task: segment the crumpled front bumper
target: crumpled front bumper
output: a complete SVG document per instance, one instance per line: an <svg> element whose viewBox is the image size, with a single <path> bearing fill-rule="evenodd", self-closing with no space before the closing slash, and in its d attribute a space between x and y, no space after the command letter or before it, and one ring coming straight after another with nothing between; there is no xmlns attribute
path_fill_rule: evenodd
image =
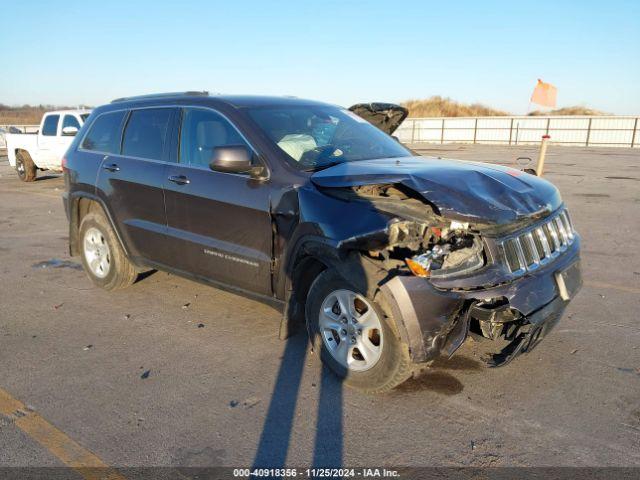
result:
<svg viewBox="0 0 640 480"><path fill-rule="evenodd" d="M534 348L560 320L568 304L577 293L582 285L580 266L580 240L577 235L574 243L552 263L511 282L492 287L469 290L438 290L426 279L413 276L396 276L382 287L383 294L399 324L400 334L409 347L412 360L417 363L428 361L442 354L452 355L467 337L472 316L471 308L475 303L497 298L506 299L509 308L520 313L519 328L514 330L510 343L489 361L490 366L497 366L506 364L519 354L527 352Z"/></svg>

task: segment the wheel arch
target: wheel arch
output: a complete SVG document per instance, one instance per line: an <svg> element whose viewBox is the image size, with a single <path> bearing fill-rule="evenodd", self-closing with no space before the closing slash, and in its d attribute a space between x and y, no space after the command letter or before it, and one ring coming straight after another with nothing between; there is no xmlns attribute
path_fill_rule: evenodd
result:
<svg viewBox="0 0 640 480"><path fill-rule="evenodd" d="M115 233L121 247L128 257L129 253L108 208L100 198L87 192L82 192L70 195L69 200L69 252L71 256L75 256L80 253L78 244L79 240L78 238L81 221L89 212L102 212L105 216L111 227Z"/></svg>
<svg viewBox="0 0 640 480"><path fill-rule="evenodd" d="M18 154L23 152L27 154L33 161L33 157L30 152L26 149L24 148L18 147L14 149L14 155L17 157Z"/></svg>
<svg viewBox="0 0 640 480"><path fill-rule="evenodd" d="M280 326L279 337L284 340L296 332L305 322L305 305L308 292L315 278L322 272L331 266L328 254L320 254L322 240L318 238L305 238L298 242L287 260L284 270L286 276L284 297L285 306Z"/></svg>
<svg viewBox="0 0 640 480"><path fill-rule="evenodd" d="M375 263L366 260L358 250L349 250L339 249L329 238L316 236L306 236L299 239L288 256L283 270L286 276L284 297L285 303L285 308L280 327L280 338L285 339L300 329L300 325L305 324L305 306L309 290L316 277L326 269L333 268L356 288L363 292L370 298L381 302L386 314L391 313L387 299L382 300L383 295L380 288L388 273ZM393 311L394 323L402 323L402 318L397 318ZM393 325L398 329L399 325Z"/></svg>

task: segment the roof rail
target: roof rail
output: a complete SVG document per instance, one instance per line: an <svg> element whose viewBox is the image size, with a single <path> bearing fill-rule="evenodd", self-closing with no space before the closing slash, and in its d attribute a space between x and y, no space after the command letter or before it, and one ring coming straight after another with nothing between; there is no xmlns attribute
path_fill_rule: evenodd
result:
<svg viewBox="0 0 640 480"><path fill-rule="evenodd" d="M116 103L126 101L151 99L167 97L184 96L209 96L209 91L186 91L184 92L173 92L142 95L118 98L111 101L111 103Z"/></svg>

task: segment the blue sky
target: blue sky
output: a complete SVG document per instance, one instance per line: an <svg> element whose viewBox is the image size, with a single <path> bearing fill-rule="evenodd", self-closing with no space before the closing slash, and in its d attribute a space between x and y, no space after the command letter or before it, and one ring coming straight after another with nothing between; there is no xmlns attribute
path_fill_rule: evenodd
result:
<svg viewBox="0 0 640 480"><path fill-rule="evenodd" d="M5 0L0 4L3 20L0 30L0 102L8 104L38 103L99 105L119 96L153 92L204 89L214 92L291 95L327 101L347 106L360 101L395 101L441 95L465 102L479 102L515 113L524 113L537 77L558 86L558 106L585 105L616 114L640 114L640 1L368 1L190 1L181 2L145 1L66 1L46 2Z"/></svg>

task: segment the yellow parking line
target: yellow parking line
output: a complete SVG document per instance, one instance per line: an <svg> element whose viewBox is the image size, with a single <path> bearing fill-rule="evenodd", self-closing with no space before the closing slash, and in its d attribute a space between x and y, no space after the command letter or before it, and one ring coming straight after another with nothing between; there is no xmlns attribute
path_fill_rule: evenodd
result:
<svg viewBox="0 0 640 480"><path fill-rule="evenodd" d="M595 281L588 280L584 282L585 286L600 288L611 289L617 290L630 293L640 294L640 289L638 288L631 287L619 285L610 284L605 282Z"/></svg>
<svg viewBox="0 0 640 480"><path fill-rule="evenodd" d="M0 413L12 419L15 425L68 466L74 469L87 480L126 480L124 477L111 468L93 453L83 447L47 421L37 413L30 410L22 403L0 388Z"/></svg>

